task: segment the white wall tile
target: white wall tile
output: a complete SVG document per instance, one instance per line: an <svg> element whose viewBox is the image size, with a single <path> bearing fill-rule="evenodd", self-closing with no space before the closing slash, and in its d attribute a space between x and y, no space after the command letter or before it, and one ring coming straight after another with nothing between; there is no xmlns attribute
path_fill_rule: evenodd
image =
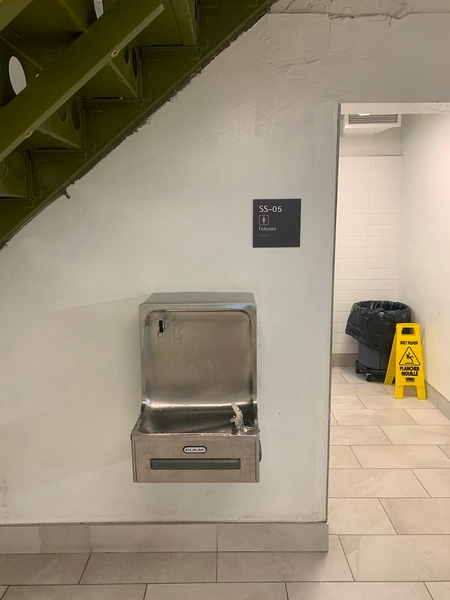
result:
<svg viewBox="0 0 450 600"><path fill-rule="evenodd" d="M368 215L368 224L371 225L397 225L400 232L401 213L388 213L390 214L382 213L372 213Z"/></svg>
<svg viewBox="0 0 450 600"><path fill-rule="evenodd" d="M365 279L357 280L351 279L346 280L335 280L335 293L340 292L355 292L364 291L366 288L366 283Z"/></svg>
<svg viewBox="0 0 450 600"><path fill-rule="evenodd" d="M343 333L333 333L333 342L338 343L346 343L349 337L347 334Z"/></svg>
<svg viewBox="0 0 450 600"><path fill-rule="evenodd" d="M368 226L368 230L367 231L369 236L387 235L398 236L400 232L399 231L399 226L390 224L381 224L373 225L373 224ZM368 221L368 215L367 218Z"/></svg>
<svg viewBox="0 0 450 600"><path fill-rule="evenodd" d="M374 258L368 258L364 259L366 262L366 267L369 271L369 269L398 269L399 262L399 258L389 258L378 257Z"/></svg>
<svg viewBox="0 0 450 600"><path fill-rule="evenodd" d="M370 292L390 291L398 289L398 281L394 280L371 280L366 282L366 287L365 291Z"/></svg>
<svg viewBox="0 0 450 600"><path fill-rule="evenodd" d="M353 215L358 214L364 214L364 213L368 214L369 210L369 201L365 202L346 202L340 201L338 205L338 215L349 214Z"/></svg>
<svg viewBox="0 0 450 600"><path fill-rule="evenodd" d="M341 182L347 181L352 180L350 181L357 180L370 180L371 176L371 172L370 168L340 168L339 173L339 177Z"/></svg>
<svg viewBox="0 0 450 600"><path fill-rule="evenodd" d="M370 194L369 185L366 190L344 190L343 187L347 187L339 184L339 200L338 205L342 203L358 203L369 202Z"/></svg>
<svg viewBox="0 0 450 600"><path fill-rule="evenodd" d="M399 243L399 236L367 236L367 247L387 247L391 246L398 247Z"/></svg>
<svg viewBox="0 0 450 600"><path fill-rule="evenodd" d="M370 180L402 180L402 168L375 168L370 170ZM355 174L361 170L354 170Z"/></svg>
<svg viewBox="0 0 450 600"><path fill-rule="evenodd" d="M390 180L374 179L370 181L370 191L401 191L403 184L402 180Z"/></svg>
<svg viewBox="0 0 450 600"><path fill-rule="evenodd" d="M402 199L402 194L401 190L396 190L388 189L381 191L371 190L369 194L369 201L372 205L372 203L401 203Z"/></svg>
<svg viewBox="0 0 450 600"><path fill-rule="evenodd" d="M335 299L334 306L334 310L336 314L344 313L348 315L349 312L354 302L350 300L344 301L336 301Z"/></svg>
<svg viewBox="0 0 450 600"><path fill-rule="evenodd" d="M367 244L367 237L365 236L352 237L346 236L339 236L336 240L336 246L346 248L365 248Z"/></svg>
<svg viewBox="0 0 450 600"><path fill-rule="evenodd" d="M340 322L334 321L333 326L333 334L338 333L345 333L346 324L346 320L345 322Z"/></svg>
<svg viewBox="0 0 450 600"><path fill-rule="evenodd" d="M341 274L342 270L357 269L366 269L366 260L365 256L360 258L337 258L335 262L336 271L340 276L342 278Z"/></svg>
<svg viewBox="0 0 450 600"><path fill-rule="evenodd" d="M337 343L333 342L332 347L332 352L336 354L352 354L357 353L358 344L355 340L347 336L349 340L345 343Z"/></svg>
<svg viewBox="0 0 450 600"><path fill-rule="evenodd" d="M368 211L366 214L350 214L344 213L343 215L340 211L338 214L337 221L339 225L339 230L341 233L341 226L347 225L351 225L354 230L358 231L358 227L353 227L355 226L362 225L367 226L369 217ZM368 204L366 208L368 209Z"/></svg>
<svg viewBox="0 0 450 600"><path fill-rule="evenodd" d="M364 300L369 301L397 301L397 297L398 293L397 290L389 290L385 291L376 290L370 291L365 292L364 296Z"/></svg>
<svg viewBox="0 0 450 600"><path fill-rule="evenodd" d="M341 157L339 163L340 169L360 169L358 168L368 169L371 167L372 161L372 157L366 156L368 157L352 157Z"/></svg>
<svg viewBox="0 0 450 600"><path fill-rule="evenodd" d="M359 247L355 248L356 247L336 247L336 259L353 258L362 258L366 256L367 250L365 246L363 248Z"/></svg>
<svg viewBox="0 0 450 600"><path fill-rule="evenodd" d="M335 311L334 314L334 323L347 323L348 318L351 308L353 305L353 303L349 303L348 309L344 311Z"/></svg>
<svg viewBox="0 0 450 600"><path fill-rule="evenodd" d="M393 169L393 168L398 169L402 169L403 165L403 156L371 156L370 159L370 165L372 169L384 168ZM349 165L352 166L352 163Z"/></svg>
<svg viewBox="0 0 450 600"><path fill-rule="evenodd" d="M364 225L358 224L360 225L339 225L339 232L342 237L354 237L367 236L368 230L368 225Z"/></svg>
<svg viewBox="0 0 450 600"><path fill-rule="evenodd" d="M366 281L366 271L365 267L361 269L341 269L337 272L335 277L336 281L344 280L359 281Z"/></svg>
<svg viewBox="0 0 450 600"><path fill-rule="evenodd" d="M370 203L369 208L369 214L391 214L393 213L400 214L401 210L401 202L373 202L375 203Z"/></svg>
<svg viewBox="0 0 450 600"><path fill-rule="evenodd" d="M366 281L377 280L393 280L398 281L398 269L380 269L366 269ZM368 282L366 285L370 285Z"/></svg>
<svg viewBox="0 0 450 600"><path fill-rule="evenodd" d="M353 303L352 304L361 300L361 295L359 292L351 291L340 291L336 290L334 294L335 302L351 301Z"/></svg>
<svg viewBox="0 0 450 600"><path fill-rule="evenodd" d="M336 245L335 282L332 349L334 353L352 353L357 351L357 342L344 333L349 313L354 302L365 300L397 300L399 235L401 218L402 182L402 157L392 156L373 157L346 157L341 159L337 210L338 210Z"/></svg>
<svg viewBox="0 0 450 600"><path fill-rule="evenodd" d="M370 180L369 179L365 180L344 180L340 181L339 186L339 192L368 192L370 189Z"/></svg>
<svg viewBox="0 0 450 600"><path fill-rule="evenodd" d="M371 247L366 249L367 258L394 258L398 259L399 255L399 249L398 244L397 246L383 247Z"/></svg>

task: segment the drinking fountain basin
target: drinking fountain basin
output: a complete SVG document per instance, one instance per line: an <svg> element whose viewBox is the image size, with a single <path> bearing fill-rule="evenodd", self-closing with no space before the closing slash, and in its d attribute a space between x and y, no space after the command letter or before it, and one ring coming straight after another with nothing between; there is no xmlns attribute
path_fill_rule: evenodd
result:
<svg viewBox="0 0 450 600"><path fill-rule="evenodd" d="M134 482L259 482L260 445L256 396L256 305L252 293L169 293L152 295L140 307L142 394L141 412L131 435Z"/></svg>

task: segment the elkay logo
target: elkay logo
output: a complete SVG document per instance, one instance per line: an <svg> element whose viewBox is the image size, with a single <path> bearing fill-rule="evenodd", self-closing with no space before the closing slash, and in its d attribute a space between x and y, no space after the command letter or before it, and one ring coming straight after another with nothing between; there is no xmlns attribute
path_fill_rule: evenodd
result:
<svg viewBox="0 0 450 600"><path fill-rule="evenodd" d="M183 448L183 452L187 454L189 454L206 453L207 449L206 447L202 446L187 446Z"/></svg>

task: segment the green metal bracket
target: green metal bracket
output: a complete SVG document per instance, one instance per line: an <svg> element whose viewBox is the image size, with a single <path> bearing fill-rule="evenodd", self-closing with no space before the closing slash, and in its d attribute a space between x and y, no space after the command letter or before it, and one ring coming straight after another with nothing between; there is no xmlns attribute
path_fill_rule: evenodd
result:
<svg viewBox="0 0 450 600"><path fill-rule="evenodd" d="M0 0L0 32L7 25L25 8L29 5L32 0Z"/></svg>
<svg viewBox="0 0 450 600"><path fill-rule="evenodd" d="M47 69L29 85L0 112L0 130L2 134L0 145L0 161L4 158L21 143L32 135L35 130L84 85L125 46L162 12L163 8L159 0L119 0L112 8L93 24L91 28L77 39L66 51L62 57Z"/></svg>
<svg viewBox="0 0 450 600"><path fill-rule="evenodd" d="M0 161L0 198L27 198L29 194L28 185L28 181L29 161L27 153L23 151L15 151L2 161ZM3 199L0 206L4 207Z"/></svg>

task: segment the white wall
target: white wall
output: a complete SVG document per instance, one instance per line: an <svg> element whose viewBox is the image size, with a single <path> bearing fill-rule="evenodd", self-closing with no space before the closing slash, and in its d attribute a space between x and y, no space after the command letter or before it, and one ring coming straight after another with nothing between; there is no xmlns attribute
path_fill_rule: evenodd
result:
<svg viewBox="0 0 450 600"><path fill-rule="evenodd" d="M413 308L415 320L421 324L424 347L425 373L427 381L445 397L450 400L450 356L448 351L450 335L450 271L449 267L450 245L450 115L405 116L403 132L404 178L399 281L401 296Z"/></svg>
<svg viewBox="0 0 450 600"><path fill-rule="evenodd" d="M402 178L402 156L367 156L341 157L339 163L339 181L337 211L335 275L332 352L335 354L357 353L358 343L344 332L352 303L364 300L397 300L398 274L398 264ZM367 140L360 146L367 149Z"/></svg>
<svg viewBox="0 0 450 600"><path fill-rule="evenodd" d="M402 145L401 128L393 128L374 135L342 135L340 139L340 146L339 153L341 157L346 156L352 157L361 156L397 156L402 154Z"/></svg>
<svg viewBox="0 0 450 600"><path fill-rule="evenodd" d="M387 20L335 19L314 15L267 15L208 66L190 85L71 189L72 199L60 198L18 234L0 254L0 356L2 391L0 447L2 482L1 512L3 522L187 520L322 521L326 518L329 381L334 240L337 102L402 102L449 101L450 81L445 76L450 48L450 17L415 15L391 24ZM138 413L140 399L137 306L153 290L246 290L255 292L259 310L259 401L264 454L260 485L135 485L131 480L129 434ZM303 198L302 245L300 249L253 250L251 246L252 198Z"/></svg>

